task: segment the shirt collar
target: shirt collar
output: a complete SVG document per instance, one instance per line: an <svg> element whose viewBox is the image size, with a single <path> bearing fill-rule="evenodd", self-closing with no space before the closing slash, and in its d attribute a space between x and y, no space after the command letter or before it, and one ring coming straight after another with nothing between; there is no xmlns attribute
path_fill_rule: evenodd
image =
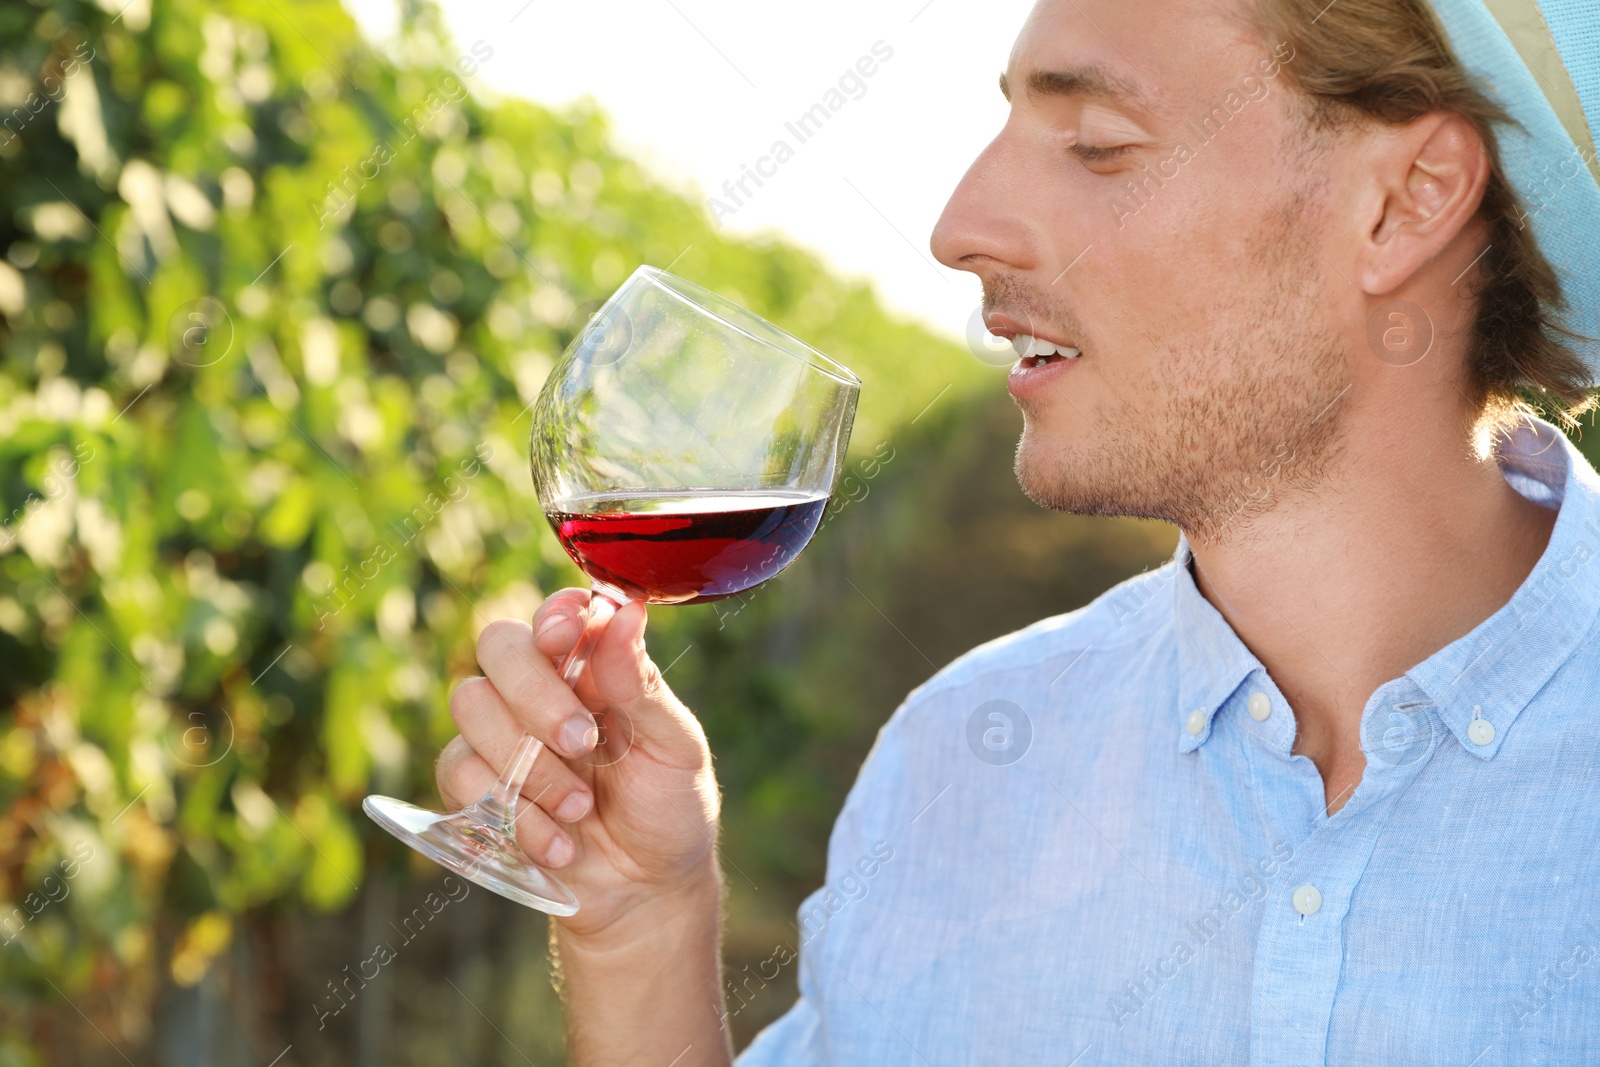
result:
<svg viewBox="0 0 1600 1067"><path fill-rule="evenodd" d="M1600 476L1561 431L1543 420L1527 418L1501 443L1496 456L1509 483L1528 498L1559 509L1549 543L1529 575L1507 604L1462 637L1406 673L1433 700L1443 721L1466 751L1486 760L1495 756L1522 710L1578 648L1600 606ZM1476 738L1469 732L1476 718L1487 720L1492 731L1479 727Z"/></svg>
<svg viewBox="0 0 1600 1067"><path fill-rule="evenodd" d="M1577 648L1600 606L1600 476L1564 434L1544 420L1526 417L1498 444L1496 457L1509 484L1531 500L1559 509L1550 541L1531 573L1508 603L1469 632L1406 673L1406 677L1425 692L1463 748L1484 760L1495 756L1515 719ZM1172 565L1177 569L1172 589L1177 648L1180 752L1192 751L1208 738L1215 713L1260 664L1213 605L1199 592L1190 569L1191 551L1181 532ZM1488 730L1471 726L1477 717L1488 721L1493 737L1479 744ZM1201 730L1190 732L1190 718L1198 712Z"/></svg>
<svg viewBox="0 0 1600 1067"><path fill-rule="evenodd" d="M1190 564L1193 557L1185 536L1181 532L1172 565L1176 568L1176 580L1172 582L1178 665L1180 752L1192 751L1209 737L1213 715L1253 671L1261 666L1221 614L1198 590ZM1191 716L1198 716L1201 727L1198 731L1190 730Z"/></svg>

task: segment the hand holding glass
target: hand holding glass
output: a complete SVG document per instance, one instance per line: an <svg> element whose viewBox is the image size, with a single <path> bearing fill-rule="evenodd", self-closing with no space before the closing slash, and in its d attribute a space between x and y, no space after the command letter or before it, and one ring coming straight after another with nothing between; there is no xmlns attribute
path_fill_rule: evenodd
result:
<svg viewBox="0 0 1600 1067"><path fill-rule="evenodd" d="M653 604L703 603L746 592L782 571L815 533L845 456L860 384L850 371L777 327L714 293L656 268L641 266L599 310L554 366L532 411L531 466L539 501L561 544L592 582L582 638L560 664L563 680L576 686L603 619L633 599ZM436 813L392 798L369 795L363 806L370 817L419 852L496 893L554 915L574 915L579 903L567 886L529 860L514 838L519 792L544 744L526 733L491 792L459 813ZM603 767L626 754L630 731L600 712L601 740L584 760Z"/></svg>

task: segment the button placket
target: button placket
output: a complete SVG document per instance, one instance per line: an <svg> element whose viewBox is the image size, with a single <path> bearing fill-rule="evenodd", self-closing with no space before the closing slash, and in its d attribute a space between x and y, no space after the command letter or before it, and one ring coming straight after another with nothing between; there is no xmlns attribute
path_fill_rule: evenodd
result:
<svg viewBox="0 0 1600 1067"><path fill-rule="evenodd" d="M1324 1062L1326 1039L1343 966L1345 918L1383 828L1420 764L1411 764L1397 774L1385 769L1363 775L1364 802L1346 818L1319 821L1280 872L1281 881L1268 899L1257 941L1253 982L1251 1067L1295 1067Z"/></svg>
<svg viewBox="0 0 1600 1067"><path fill-rule="evenodd" d="M1322 899L1320 892L1315 886L1308 883L1296 888L1291 895L1291 902L1294 909L1302 915L1308 917L1316 914L1321 907Z"/></svg>

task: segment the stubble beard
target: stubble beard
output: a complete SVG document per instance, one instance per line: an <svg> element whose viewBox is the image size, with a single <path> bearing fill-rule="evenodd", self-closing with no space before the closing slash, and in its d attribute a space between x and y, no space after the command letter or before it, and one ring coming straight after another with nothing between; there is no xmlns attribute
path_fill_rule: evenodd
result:
<svg viewBox="0 0 1600 1067"><path fill-rule="evenodd" d="M1168 378L1154 392L1153 415L1145 420L1131 405L1103 408L1080 439L1067 446L1049 440L1036 417L1045 403L1067 405L1070 379L1061 384L1062 395L1021 404L1028 419L1015 456L1015 473L1026 496L1045 508L1082 514L1147 517L1174 522L1194 541L1213 541L1243 533L1252 521L1295 493L1307 492L1322 482L1341 444L1339 401L1349 388L1342 343L1324 320L1316 295L1324 283L1316 251L1287 218L1278 216L1253 246L1263 250L1239 277L1261 279L1253 292L1241 294L1207 332L1179 343L1149 340L1160 352L1153 365L1168 369Z"/></svg>

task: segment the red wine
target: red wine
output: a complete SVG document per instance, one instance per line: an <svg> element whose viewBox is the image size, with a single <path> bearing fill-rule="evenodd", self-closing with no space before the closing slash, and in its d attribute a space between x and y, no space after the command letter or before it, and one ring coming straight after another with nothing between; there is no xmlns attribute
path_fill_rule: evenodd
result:
<svg viewBox="0 0 1600 1067"><path fill-rule="evenodd" d="M660 604L688 604L712 601L744 592L775 576L799 553L814 533L827 502L827 495L779 490L687 490L619 494L565 500L545 513L563 547L585 574L633 598Z"/></svg>

